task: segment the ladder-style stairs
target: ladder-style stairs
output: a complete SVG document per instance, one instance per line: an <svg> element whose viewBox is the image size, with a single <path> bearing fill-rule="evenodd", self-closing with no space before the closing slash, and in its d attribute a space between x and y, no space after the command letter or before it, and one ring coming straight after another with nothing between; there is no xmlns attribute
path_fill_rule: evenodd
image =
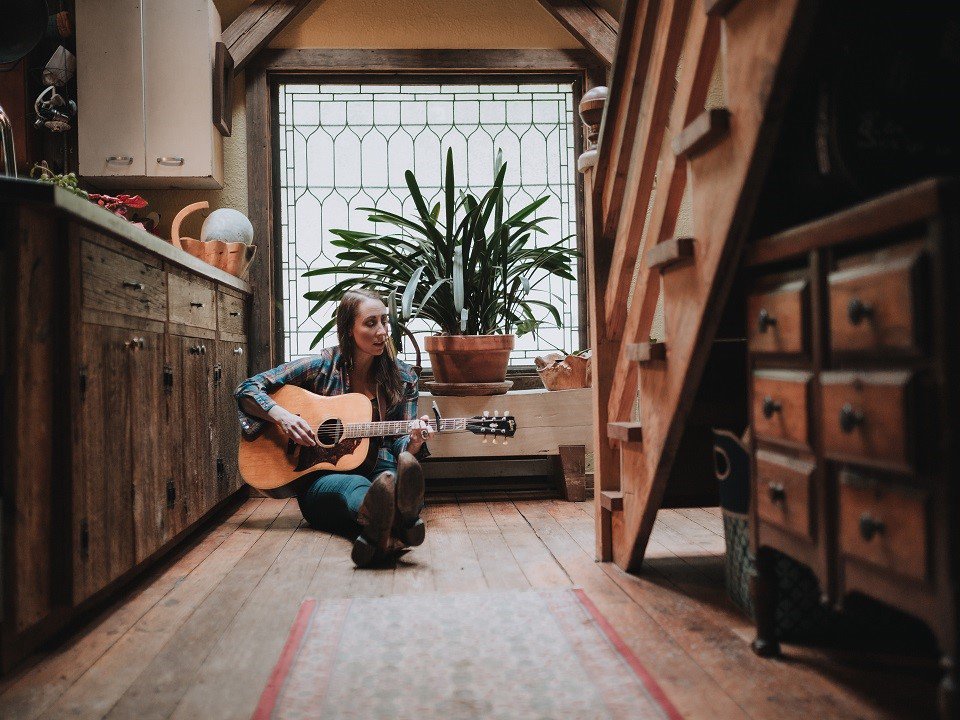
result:
<svg viewBox="0 0 960 720"><path fill-rule="evenodd" d="M608 89L595 88L585 93L580 112L598 145L581 155L578 165L584 176L591 345L593 352L593 399L598 558L635 572L639 569L719 327L801 53L815 9L813 0L626 0ZM722 72L723 107L706 107L716 71ZM661 293L664 313L663 338L651 339L655 313ZM685 193L689 193L690 232L676 233ZM631 417L639 393L639 422Z"/></svg>

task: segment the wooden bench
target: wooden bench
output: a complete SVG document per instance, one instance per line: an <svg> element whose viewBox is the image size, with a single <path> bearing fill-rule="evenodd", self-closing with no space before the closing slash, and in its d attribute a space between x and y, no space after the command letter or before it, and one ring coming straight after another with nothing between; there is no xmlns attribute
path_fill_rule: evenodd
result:
<svg viewBox="0 0 960 720"><path fill-rule="evenodd" d="M457 433L430 438L429 445L432 458L438 460L460 458L471 463L427 462L424 466L427 478L452 477L451 471L458 477L508 476L528 474L556 474L562 479L561 490L565 499L572 501L585 500L585 454L592 451L592 420L590 388L561 391L548 391L544 389L512 391L504 395L459 397L420 394L419 415L432 415L432 402L436 401L443 417L471 417L489 411L509 412L516 420L518 427L516 435L505 444L488 442L484 444L479 436Z"/></svg>

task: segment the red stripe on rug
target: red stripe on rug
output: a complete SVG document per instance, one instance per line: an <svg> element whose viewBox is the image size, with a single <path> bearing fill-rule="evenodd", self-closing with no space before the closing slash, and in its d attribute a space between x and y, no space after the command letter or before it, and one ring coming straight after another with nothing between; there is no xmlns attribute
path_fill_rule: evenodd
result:
<svg viewBox="0 0 960 720"><path fill-rule="evenodd" d="M293 662L299 650L302 639L307 629L317 601L311 598L303 602L292 627L287 641L262 694L257 707L251 720L269 720Z"/></svg>
<svg viewBox="0 0 960 720"><path fill-rule="evenodd" d="M572 590L583 606L590 614L611 643L639 678L652 698L657 702L672 720L683 720L683 716L671 702L661 687L616 631L582 589L574 588Z"/></svg>

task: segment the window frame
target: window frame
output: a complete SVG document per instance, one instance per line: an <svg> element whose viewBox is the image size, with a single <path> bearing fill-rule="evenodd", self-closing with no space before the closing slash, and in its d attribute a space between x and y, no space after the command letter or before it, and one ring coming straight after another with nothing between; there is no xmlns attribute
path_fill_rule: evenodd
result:
<svg viewBox="0 0 960 720"><path fill-rule="evenodd" d="M570 82L573 88L574 113L585 90L604 82L606 70L586 51L500 50L342 50L300 49L264 51L246 70L248 213L260 243L262 260L251 268L251 285L267 291L254 294L249 332L251 369L257 371L280 364L284 358L284 317L281 286L282 255L280 214L279 85L286 83L314 84L321 83L389 84L418 83L469 84L515 82ZM577 263L579 332L580 349L589 347L588 288L585 260L582 256ZM575 172L575 208L578 250L583 251L585 225L582 176ZM583 150L583 125L574 114L574 152L577 157ZM511 365L507 373L512 377L534 374L533 365Z"/></svg>

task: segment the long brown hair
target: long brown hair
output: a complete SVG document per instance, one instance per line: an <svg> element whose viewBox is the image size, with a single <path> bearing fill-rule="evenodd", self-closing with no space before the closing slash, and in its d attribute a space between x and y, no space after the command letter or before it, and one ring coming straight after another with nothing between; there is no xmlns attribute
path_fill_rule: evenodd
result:
<svg viewBox="0 0 960 720"><path fill-rule="evenodd" d="M344 294L337 309L336 322L341 357L348 372L353 370L355 358L356 346L352 333L360 304L366 300L376 300L382 303L382 299L378 293L367 289L351 289ZM388 335L384 353L374 358L371 365L371 373L377 385L385 390L388 405L392 406L398 403L402 396L403 384L391 339Z"/></svg>

